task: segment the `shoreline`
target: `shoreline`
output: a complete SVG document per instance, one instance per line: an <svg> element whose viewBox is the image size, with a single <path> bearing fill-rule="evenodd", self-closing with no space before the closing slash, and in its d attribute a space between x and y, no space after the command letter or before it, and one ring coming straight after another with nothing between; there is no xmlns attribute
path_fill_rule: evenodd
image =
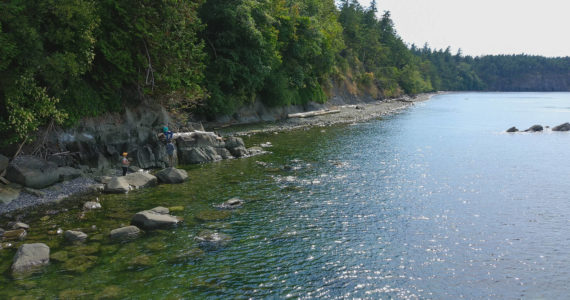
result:
<svg viewBox="0 0 570 300"><path fill-rule="evenodd" d="M220 128L212 128L219 131L225 136L244 136L262 133L292 131L312 127L323 127L343 124L360 123L384 116L395 114L417 103L426 101L437 95L445 94L442 92L419 94L412 97L406 96L382 101L338 106L331 105L327 108L341 111L339 113L303 118L290 118L268 123L238 124ZM8 217L15 213L24 215L44 206L49 207L79 197L95 196L99 193L93 187L99 183L89 177L84 175L73 180L62 182L41 190L44 196L38 196L22 191L18 197L7 204L0 204L0 218ZM26 213L22 210L31 210Z"/></svg>

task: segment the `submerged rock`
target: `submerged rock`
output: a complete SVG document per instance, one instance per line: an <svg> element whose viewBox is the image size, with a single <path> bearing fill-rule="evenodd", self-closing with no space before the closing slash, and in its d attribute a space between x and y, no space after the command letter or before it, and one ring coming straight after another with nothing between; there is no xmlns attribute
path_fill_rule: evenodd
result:
<svg viewBox="0 0 570 300"><path fill-rule="evenodd" d="M67 271L79 273L83 273L85 272L95 264L97 260L97 256L80 255L69 259L65 261L62 267Z"/></svg>
<svg viewBox="0 0 570 300"><path fill-rule="evenodd" d="M173 168L166 168L156 173L156 176L161 183L174 184L183 183L188 177L188 173L184 170Z"/></svg>
<svg viewBox="0 0 570 300"><path fill-rule="evenodd" d="M164 209L159 207L151 210L147 210L136 213L132 219L130 224L140 227L144 229L153 229L169 227L173 226L179 223L179 219L177 217L169 215L168 212L164 213ZM169 211L165 207L166 211Z"/></svg>
<svg viewBox="0 0 570 300"><path fill-rule="evenodd" d="M135 226L125 226L127 227L118 228L111 231L110 236L112 239L117 240L128 240L136 238L141 234L141 232L139 228Z"/></svg>
<svg viewBox="0 0 570 300"><path fill-rule="evenodd" d="M50 259L57 262L64 262L68 260L69 259L69 255L67 251L59 251L50 255Z"/></svg>
<svg viewBox="0 0 570 300"><path fill-rule="evenodd" d="M196 239L201 247L208 249L214 249L226 246L231 240L230 236L225 234L210 230L203 230L199 232L195 239Z"/></svg>
<svg viewBox="0 0 570 300"><path fill-rule="evenodd" d="M5 231L2 237L3 240L24 240L27 235L27 231L24 229L19 229L15 230Z"/></svg>
<svg viewBox="0 0 570 300"><path fill-rule="evenodd" d="M570 123L566 122L566 123L556 126L552 128L552 131L570 131Z"/></svg>
<svg viewBox="0 0 570 300"><path fill-rule="evenodd" d="M134 257L128 261L128 265L130 266L139 267L146 267L154 265L154 261L152 260L150 256L146 255L141 255Z"/></svg>
<svg viewBox="0 0 570 300"><path fill-rule="evenodd" d="M506 132L511 133L518 132L519 130L515 127L514 126L506 130Z"/></svg>
<svg viewBox="0 0 570 300"><path fill-rule="evenodd" d="M36 243L32 244L25 244L20 247L17 252L14 258L14 261L12 265L12 272L17 273L24 272L32 270L38 267L40 267L49 263L49 258L50 248L46 244L40 243Z"/></svg>
<svg viewBox="0 0 570 300"><path fill-rule="evenodd" d="M245 202L242 200L238 198L232 198L219 205L216 205L217 208L224 209L236 209L242 207Z"/></svg>
<svg viewBox="0 0 570 300"><path fill-rule="evenodd" d="M102 207L100 203L98 202L93 201L89 201L84 203L83 208L85 210L90 210L101 209Z"/></svg>
<svg viewBox="0 0 570 300"><path fill-rule="evenodd" d="M65 239L70 242L83 242L87 239L88 235L81 231L67 230L66 232L65 230L64 237Z"/></svg>
<svg viewBox="0 0 570 300"><path fill-rule="evenodd" d="M534 125L532 126L526 130L524 131L527 132L542 132L544 128L543 127L542 125Z"/></svg>

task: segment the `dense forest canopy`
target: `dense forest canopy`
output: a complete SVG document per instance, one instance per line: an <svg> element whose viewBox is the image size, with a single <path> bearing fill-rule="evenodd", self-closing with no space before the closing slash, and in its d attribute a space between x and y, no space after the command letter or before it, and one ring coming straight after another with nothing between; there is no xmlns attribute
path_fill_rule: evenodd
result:
<svg viewBox="0 0 570 300"><path fill-rule="evenodd" d="M209 0L176 1L160 0L8 0L0 2L0 132L3 143L25 142L39 127L49 124L72 125L82 117L99 115L111 111L120 111L127 105L147 101L156 102L181 115L192 113L210 117L231 113L245 104L260 101L270 106L277 106L327 101L334 87L341 87L356 95L363 94L379 99L440 90L547 91L570 91L570 58L550 58L522 55L509 55L473 57L450 53L450 49L433 50L428 47L407 46L397 33L389 12L380 13L381 9L374 0L369 7L363 7L355 0Z"/></svg>

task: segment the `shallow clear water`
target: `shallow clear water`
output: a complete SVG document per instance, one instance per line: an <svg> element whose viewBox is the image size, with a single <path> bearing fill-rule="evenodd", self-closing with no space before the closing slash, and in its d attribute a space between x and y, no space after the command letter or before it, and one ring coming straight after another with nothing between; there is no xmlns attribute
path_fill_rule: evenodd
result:
<svg viewBox="0 0 570 300"><path fill-rule="evenodd" d="M8 271L15 250L0 250L0 297L31 295L35 297L99 297L111 295L136 299L183 298L417 298L454 299L461 298L528 298L561 299L567 297L570 278L570 202L568 198L570 166L565 156L570 142L570 133L555 132L507 134L503 131L512 126L525 129L535 124L555 126L570 120L570 93L460 93L439 96L395 116L362 124L321 128L277 134L258 135L245 139L248 147L270 141L272 154L250 158L189 167L190 182L182 185L165 185L124 195L100 196L104 209L81 217L78 207L44 221L33 221L28 241L47 241L53 252L67 251L70 257L90 256L93 263L84 270L74 270L64 263L53 261L44 271L25 278L12 278ZM174 214L184 217L186 222L177 228L147 233L137 240L126 244L111 243L106 236L110 230L128 222L133 213L159 205L168 206L183 205L185 210ZM81 249L61 242L61 237L45 234L54 228L89 228L94 225L89 235L96 238ZM218 250L201 250L193 238L202 229L218 230L233 237L230 244ZM196 216L217 211L213 206L232 197L246 199L246 205L219 220L199 221Z"/></svg>

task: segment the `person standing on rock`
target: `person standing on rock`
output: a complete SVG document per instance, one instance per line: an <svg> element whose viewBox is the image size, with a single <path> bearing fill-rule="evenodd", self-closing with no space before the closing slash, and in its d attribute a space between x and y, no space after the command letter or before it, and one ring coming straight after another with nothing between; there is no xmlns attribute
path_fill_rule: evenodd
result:
<svg viewBox="0 0 570 300"><path fill-rule="evenodd" d="M164 125L163 128L163 134L164 134L166 138L166 142L169 143L173 136L173 132L169 130L169 129L168 125Z"/></svg>
<svg viewBox="0 0 570 300"><path fill-rule="evenodd" d="M125 152L121 155L123 156L121 160L122 170L123 176L126 176L130 162L127 157L128 153L126 152Z"/></svg>
<svg viewBox="0 0 570 300"><path fill-rule="evenodd" d="M175 148L172 142L173 141L169 141L166 146L166 149L168 156L169 161L169 165L170 167L174 167L174 154Z"/></svg>

